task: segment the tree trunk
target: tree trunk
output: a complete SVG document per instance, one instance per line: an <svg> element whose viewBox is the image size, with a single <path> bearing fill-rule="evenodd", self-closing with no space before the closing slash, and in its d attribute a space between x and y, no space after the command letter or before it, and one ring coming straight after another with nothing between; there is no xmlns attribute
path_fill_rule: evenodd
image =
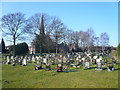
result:
<svg viewBox="0 0 120 90"><path fill-rule="evenodd" d="M50 39L48 37L48 52L50 55Z"/></svg>
<svg viewBox="0 0 120 90"><path fill-rule="evenodd" d="M48 52L50 55L50 42L48 42Z"/></svg>
<svg viewBox="0 0 120 90"><path fill-rule="evenodd" d="M57 51L58 49L56 45L56 47L56 55L58 53Z"/></svg>
<svg viewBox="0 0 120 90"><path fill-rule="evenodd" d="M104 46L102 46L102 51L104 54Z"/></svg>
<svg viewBox="0 0 120 90"><path fill-rule="evenodd" d="M56 55L58 52L58 47L56 42Z"/></svg>
<svg viewBox="0 0 120 90"><path fill-rule="evenodd" d="M58 39L56 37L56 55L58 52Z"/></svg>
<svg viewBox="0 0 120 90"><path fill-rule="evenodd" d="M40 54L42 57L42 43L40 41Z"/></svg>

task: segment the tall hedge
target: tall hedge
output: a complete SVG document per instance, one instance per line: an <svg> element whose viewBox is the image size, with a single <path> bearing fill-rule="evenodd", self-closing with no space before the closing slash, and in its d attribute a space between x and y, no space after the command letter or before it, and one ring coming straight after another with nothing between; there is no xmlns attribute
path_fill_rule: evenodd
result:
<svg viewBox="0 0 120 90"><path fill-rule="evenodd" d="M16 49L15 54L18 55L24 55L28 53L29 51L29 49L27 43L24 42L24 43L17 44L15 47ZM11 53L13 50L13 46L11 46L9 50Z"/></svg>

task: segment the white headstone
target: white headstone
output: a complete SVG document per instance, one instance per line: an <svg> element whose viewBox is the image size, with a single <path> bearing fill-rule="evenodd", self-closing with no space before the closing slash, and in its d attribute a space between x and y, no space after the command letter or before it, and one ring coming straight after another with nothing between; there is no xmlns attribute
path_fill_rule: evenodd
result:
<svg viewBox="0 0 120 90"><path fill-rule="evenodd" d="M81 58L80 54L78 58Z"/></svg>
<svg viewBox="0 0 120 90"><path fill-rule="evenodd" d="M79 59L77 56L76 60L78 61Z"/></svg>
<svg viewBox="0 0 120 90"><path fill-rule="evenodd" d="M85 62L85 67L90 68L90 63L89 62Z"/></svg>
<svg viewBox="0 0 120 90"><path fill-rule="evenodd" d="M23 56L19 57L22 59L23 59Z"/></svg>
<svg viewBox="0 0 120 90"><path fill-rule="evenodd" d="M45 58L43 58L43 63L47 63L47 59Z"/></svg>
<svg viewBox="0 0 120 90"><path fill-rule="evenodd" d="M9 60L8 58L6 63L7 65L10 61L10 58Z"/></svg>
<svg viewBox="0 0 120 90"><path fill-rule="evenodd" d="M99 58L97 59L96 60L97 63L101 61L100 60Z"/></svg>
<svg viewBox="0 0 120 90"><path fill-rule="evenodd" d="M85 61L85 58L82 58L83 61Z"/></svg>
<svg viewBox="0 0 120 90"><path fill-rule="evenodd" d="M99 59L102 60L102 56L100 56Z"/></svg>
<svg viewBox="0 0 120 90"><path fill-rule="evenodd" d="M39 58L40 57L36 56L36 59L39 60Z"/></svg>
<svg viewBox="0 0 120 90"><path fill-rule="evenodd" d="M7 60L6 64L9 64L10 62L9 56L7 56Z"/></svg>
<svg viewBox="0 0 120 90"><path fill-rule="evenodd" d="M23 65L27 65L27 61L25 57L23 60Z"/></svg>
<svg viewBox="0 0 120 90"><path fill-rule="evenodd" d="M9 56L7 56L7 60L9 60Z"/></svg>
<svg viewBox="0 0 120 90"><path fill-rule="evenodd" d="M69 53L68 55L68 59L70 57Z"/></svg>
<svg viewBox="0 0 120 90"><path fill-rule="evenodd" d="M35 57L33 55L32 60L32 62L35 62Z"/></svg>
<svg viewBox="0 0 120 90"><path fill-rule="evenodd" d="M87 54L87 56L90 56L90 54Z"/></svg>
<svg viewBox="0 0 120 90"><path fill-rule="evenodd" d="M102 65L99 61L97 64L97 68L100 69L101 69Z"/></svg>
<svg viewBox="0 0 120 90"><path fill-rule="evenodd" d="M97 59L98 56L93 56L94 59Z"/></svg>

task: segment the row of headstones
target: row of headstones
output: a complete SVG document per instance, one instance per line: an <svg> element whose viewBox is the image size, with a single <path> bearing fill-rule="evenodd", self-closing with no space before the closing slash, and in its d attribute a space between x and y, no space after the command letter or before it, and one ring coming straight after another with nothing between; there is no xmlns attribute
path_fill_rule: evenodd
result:
<svg viewBox="0 0 120 90"><path fill-rule="evenodd" d="M57 68L57 72L62 72L63 70L63 64L62 63L58 63L57 66L56 70ZM110 71L110 72L114 70L113 64L108 64L108 69L107 67L108 71ZM42 66L42 64L40 64L36 66L35 65L34 70L38 70L43 69ZM90 68L90 64L87 62L86 61L84 68L85 66L84 70L86 70ZM103 66L99 63L97 63L97 67L96 70L103 70L102 67ZM50 64L46 64L46 66L45 70L51 70ZM68 67L64 68L64 69L68 69L66 68Z"/></svg>
<svg viewBox="0 0 120 90"><path fill-rule="evenodd" d="M4 56L4 59L8 58L7 59L7 65L11 59L12 61L13 61L13 65L16 63L14 63L16 60L23 61L22 64L25 65L27 64L27 61L31 61L35 62L36 59L38 62L38 64L42 62L43 63L47 64L48 58L48 56L46 57L34 56L30 57L32 56L28 56L22 57L24 56L18 57L16 57L15 60L12 60L13 58L13 56L11 56L11 58L8 56L5 58ZM85 67L89 68L92 60L95 61L93 60L94 58L97 62L98 67L102 66L101 65L100 59L101 60L102 60L102 56L101 55L98 59L98 56L93 56L93 59L91 59L91 55L89 54L87 54L83 56L78 54L79 55L75 55L73 56L77 59L75 60L79 62L77 62L78 65L82 64L82 60L83 62L84 60L83 65L84 63ZM60 58L56 58L54 54L52 57L59 61L60 63L63 59L63 61L65 64L67 60L67 64L69 64L69 65L73 63L74 61L73 57L72 59L71 57L70 60L64 56L63 55L59 55ZM89 58L91 60L88 60L88 56ZM54 61L51 62L54 63ZM76 66L74 65L73 65L74 67ZM60 59L62 58L62 60Z"/></svg>
<svg viewBox="0 0 120 90"><path fill-rule="evenodd" d="M6 56L8 57L4 56L4 58L3 59L8 61L6 62L10 62L10 60L16 61L21 62L23 59L24 62L28 61L29 62L34 62L39 61L37 62L42 61L44 62L42 63L46 63L49 61L47 60L51 58L50 57L46 57L36 56L24 56L26 57L20 56L21 57L16 56L14 60L13 60L13 56L9 57L11 56ZM79 55L75 57L75 59L77 62L79 64L83 62L86 63L84 62L90 61L90 65L91 64L94 62L95 63L96 62L100 62L102 60L103 62L102 57L101 55L98 59L97 57L99 56L93 56L93 59L92 57L87 55L88 56L82 56L82 57ZM61 54L60 57L60 58L53 57L52 59L57 60L59 62L63 62L67 64L70 64L74 62L74 58L70 58L70 59L65 57L64 55L64 58ZM53 62L55 61L50 60Z"/></svg>
<svg viewBox="0 0 120 90"><path fill-rule="evenodd" d="M102 66L101 59L102 61L102 56L99 57L99 58L96 56L92 57L95 59L96 59L97 63L97 69L102 70ZM91 60L86 60L84 59L86 58L81 58L84 60L82 61L86 61L84 63L85 68L88 69L90 68L90 61ZM81 60L80 54L77 58L79 59L75 59L78 61L80 58ZM87 55L87 59L88 59L89 56L89 59L90 59L90 55ZM73 64L72 63L73 67L77 67ZM71 62L73 59L70 59ZM62 56L63 55L59 56L62 57ZM57 65L60 66L60 65L61 64ZM65 57L64 56L64 58L65 58ZM58 70L59 72L59 69ZM113 69L112 68L112 70L113 70Z"/></svg>
<svg viewBox="0 0 120 90"><path fill-rule="evenodd" d="M26 63L27 60L28 62L36 62L37 61L39 62L39 61L43 61L43 63L47 63L48 62L49 57L41 57L41 56L25 56L24 58L23 56L18 57L18 56L15 57L15 59L13 59L13 56L5 56L3 57L4 60L7 60L7 63L9 63L10 61L18 61L19 63L23 61ZM62 55L60 55L60 58L53 57L52 59L57 60L58 62L62 62L63 61L65 63L68 62L68 63L72 63L75 60L72 58L70 60L68 58L64 57L62 58ZM78 58L76 59L77 61L81 61L81 60L78 60ZM85 60L85 58L83 57L82 60ZM53 61L51 60L53 62ZM80 57L80 56L79 57ZM80 59L80 58L79 58Z"/></svg>
<svg viewBox="0 0 120 90"><path fill-rule="evenodd" d="M89 53L85 53L84 55L80 55L78 54L73 56L76 58L77 64L78 65L81 65L83 62L85 69L89 69L91 64L97 64L97 68L98 70L102 70L102 65L106 65L104 64L107 63L107 59L104 59L102 56L104 55L101 53L98 54L94 55L96 54L93 55ZM110 71L114 70L112 62L111 64L108 64L108 70ZM75 67L77 66L73 64L72 63L73 67ZM113 63L116 63L116 61L115 59ZM72 60L71 58L70 61ZM69 56L68 55L68 57L69 57ZM80 67L78 66L77 67Z"/></svg>
<svg viewBox="0 0 120 90"><path fill-rule="evenodd" d="M16 56L14 60L13 57L13 56L3 56L3 59L7 61L4 63L8 64L13 63L17 63L18 62L20 64L24 63L22 64L26 65L28 61L29 62L32 62L41 63L41 62L45 64L48 63L48 58L43 57L39 56L26 56L22 57L24 56L18 56L20 57ZM54 63L53 59L50 59L50 63L53 64L54 64Z"/></svg>

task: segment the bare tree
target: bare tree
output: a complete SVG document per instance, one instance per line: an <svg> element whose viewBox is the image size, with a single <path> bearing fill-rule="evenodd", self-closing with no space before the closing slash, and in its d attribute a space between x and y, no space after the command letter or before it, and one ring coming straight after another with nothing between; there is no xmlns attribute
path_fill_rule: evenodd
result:
<svg viewBox="0 0 120 90"><path fill-rule="evenodd" d="M89 28L86 32L86 43L88 52L90 52L90 47L94 46L94 40L95 34L93 29Z"/></svg>
<svg viewBox="0 0 120 90"><path fill-rule="evenodd" d="M73 40L73 31L72 30L68 30L68 33L66 39L67 37L67 44L69 45L74 43Z"/></svg>
<svg viewBox="0 0 120 90"><path fill-rule="evenodd" d="M34 39L36 39L34 43L38 44L36 45L40 47L36 48L39 49L41 54L42 54L43 50L43 48L46 44L46 42L45 33L46 33L48 28L47 28L49 24L49 20L48 22L49 18L49 16L47 14L43 13L40 13L36 14L29 19L25 27L25 29L28 33L32 34L30 35L36 38Z"/></svg>
<svg viewBox="0 0 120 90"><path fill-rule="evenodd" d="M47 44L46 43L47 46L48 52L49 54L51 50L54 49L54 41L52 39L52 35L53 27L53 23L54 17L50 17L48 23L47 21L46 30L46 38Z"/></svg>
<svg viewBox="0 0 120 90"><path fill-rule="evenodd" d="M56 55L58 51L58 45L60 41L62 38L62 34L65 29L65 26L64 25L58 18L54 17L51 25L52 33L53 38L55 42L56 51Z"/></svg>
<svg viewBox="0 0 120 90"><path fill-rule="evenodd" d="M14 44L12 45L14 46L13 49L13 57L15 57L15 50L16 40L20 38L20 35L21 37L23 33L24 35L25 31L23 28L26 20L25 17L25 15L21 13L12 13L10 14L4 15L1 19L1 26L4 34L8 35L6 36L11 36Z"/></svg>
<svg viewBox="0 0 120 90"><path fill-rule="evenodd" d="M79 45L79 39L80 41L79 36L79 32L71 30L68 29L66 33L68 34L66 35L65 36L67 45L72 48L72 46L76 45L75 46L74 48L78 48L79 47L78 43Z"/></svg>
<svg viewBox="0 0 120 90"><path fill-rule="evenodd" d="M82 31L79 32L80 36L80 43L79 41L81 48L82 46L82 48L84 52L87 45L88 37L88 36L86 32Z"/></svg>
<svg viewBox="0 0 120 90"><path fill-rule="evenodd" d="M107 33L105 32L103 33L101 33L100 37L100 41L102 48L103 53L105 49L105 47L109 45L109 37Z"/></svg>
<svg viewBox="0 0 120 90"><path fill-rule="evenodd" d="M65 28L62 34L62 39L64 43L64 47L68 42L68 38L69 30L66 28Z"/></svg>
<svg viewBox="0 0 120 90"><path fill-rule="evenodd" d="M76 50L79 46L78 44L79 44L80 37L79 33L80 32L74 31L71 36L72 36L73 44L75 44L75 45Z"/></svg>
<svg viewBox="0 0 120 90"><path fill-rule="evenodd" d="M95 37L94 39L95 45L96 49L95 47L96 51L98 51L99 45L99 37Z"/></svg>

